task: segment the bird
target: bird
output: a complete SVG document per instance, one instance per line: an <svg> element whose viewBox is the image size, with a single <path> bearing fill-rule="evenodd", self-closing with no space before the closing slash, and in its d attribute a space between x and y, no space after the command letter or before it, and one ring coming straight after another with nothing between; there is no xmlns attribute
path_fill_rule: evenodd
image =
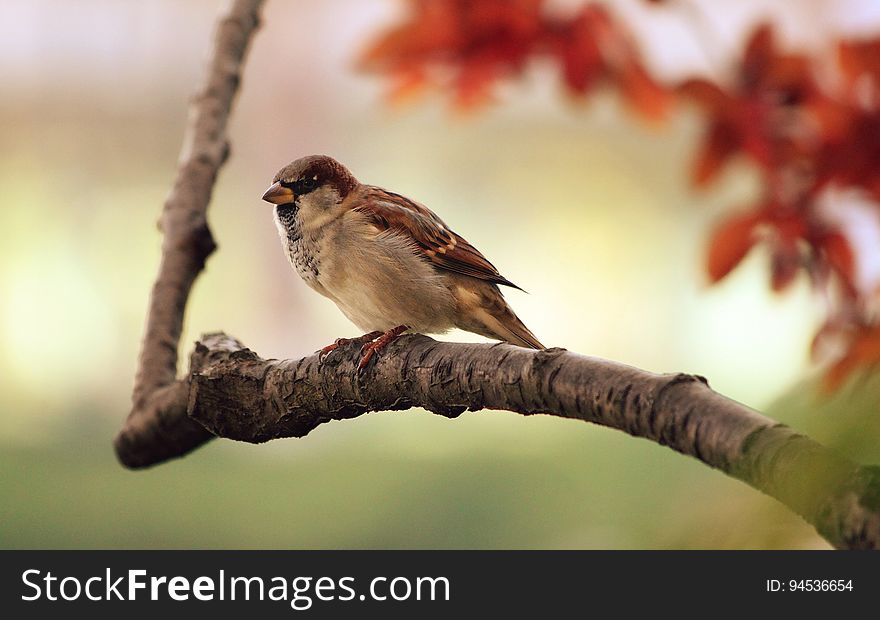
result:
<svg viewBox="0 0 880 620"><path fill-rule="evenodd" d="M261 199L274 205L274 219L289 262L308 286L331 300L352 323L366 333L358 338L341 338L320 350L321 358L342 345L355 341L363 344L357 371L362 371L374 356L404 332L439 334L457 328L526 348L543 349L543 345L510 308L499 289L499 285L523 290L506 278L471 244L448 227L444 221L424 205L392 191L359 182L345 166L327 155L312 155L297 159L277 172Z"/></svg>

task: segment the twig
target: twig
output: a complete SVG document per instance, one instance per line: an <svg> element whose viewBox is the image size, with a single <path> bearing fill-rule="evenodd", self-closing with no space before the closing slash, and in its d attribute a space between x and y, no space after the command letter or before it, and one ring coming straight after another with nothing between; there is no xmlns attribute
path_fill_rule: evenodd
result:
<svg viewBox="0 0 880 620"><path fill-rule="evenodd" d="M264 0L235 0L218 22L214 43L205 80L192 102L175 182L165 203L159 225L164 235L161 263L151 294L145 330L133 392L133 406L125 426L114 441L117 455L124 464L136 467L141 461L141 444L148 444L152 455L157 446L164 445L169 456L199 445L211 437L203 428L180 414L184 410L187 396L187 384L177 381L177 359L185 306L193 283L216 246L207 224L206 215L217 173L229 154L226 126L233 100L239 86L241 70L249 42L259 23L259 10Z"/></svg>

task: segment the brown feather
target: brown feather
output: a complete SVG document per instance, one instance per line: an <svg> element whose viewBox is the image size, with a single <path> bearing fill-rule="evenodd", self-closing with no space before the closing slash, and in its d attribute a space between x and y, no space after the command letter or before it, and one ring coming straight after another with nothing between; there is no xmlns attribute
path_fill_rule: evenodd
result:
<svg viewBox="0 0 880 620"><path fill-rule="evenodd" d="M523 290L502 276L498 271L481 253L462 237L449 229L439 217L426 207L403 196L377 187L363 185L357 193L351 197L354 201L350 209L365 214L381 231L389 230L409 237L423 256L437 268L477 278L482 280Z"/></svg>
<svg viewBox="0 0 880 620"><path fill-rule="evenodd" d="M517 316L507 303L497 286L492 283L456 276L451 276L455 285L452 288L459 310L457 327L492 338L531 348L544 349L542 344Z"/></svg>

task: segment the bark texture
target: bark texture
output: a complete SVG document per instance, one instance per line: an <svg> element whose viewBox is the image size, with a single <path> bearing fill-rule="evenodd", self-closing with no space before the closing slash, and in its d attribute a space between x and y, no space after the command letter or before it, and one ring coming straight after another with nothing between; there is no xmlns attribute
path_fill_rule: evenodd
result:
<svg viewBox="0 0 880 620"><path fill-rule="evenodd" d="M781 501L806 519L833 545L840 548L877 548L880 544L880 474L878 468L858 466L791 429L711 390L703 377L683 374L658 375L614 362L575 354L562 349L535 351L504 344L493 345L442 343L420 335L405 336L392 343L364 374L358 375L359 344L343 345L322 362L317 354L298 360L265 360L225 334L209 334L195 346L187 413L216 436L256 443L284 437L302 437L324 422L355 417L371 411L421 408L451 418L466 410L497 409L529 415L541 413L592 422L660 443L731 475Z"/></svg>
<svg viewBox="0 0 880 620"><path fill-rule="evenodd" d="M206 213L217 174L229 154L226 125L241 78L241 71L249 41L259 25L259 11L264 0L235 0L218 22L206 77L192 101L175 182L164 205L159 224L164 236L160 266L150 297L145 330L133 392L133 406L125 426L115 440L116 453L127 466L137 466L156 458L156 450L163 450L165 459L180 454L199 445L211 437L204 428L186 417L187 384L177 381L177 358L185 307L193 283L216 246L207 224ZM148 446L148 454L142 454L143 446Z"/></svg>
<svg viewBox="0 0 880 620"><path fill-rule="evenodd" d="M354 417L372 411L418 407L452 418L469 409L503 409L527 415L540 413L593 422L658 442L737 478L774 497L800 514L834 545L841 548L880 548L880 469L853 464L806 437L710 390L703 377L682 374L658 375L613 362L578 355L559 349L535 351L502 344L494 345L440 343L421 335L404 336L391 344L361 376L356 370L359 345L342 346L322 361L315 355L298 360L264 360L232 338L220 333L205 335L192 352L188 376L177 380L177 354L186 302L194 281L215 246L205 216L216 176L229 152L225 129L249 40L257 28L261 0L235 0L219 23L206 79L194 100L175 183L163 209L160 226L164 234L162 258L152 293L133 394L133 408L114 443L118 457L129 468L145 467L184 455L215 436L257 443L280 437L303 437L322 423Z"/></svg>

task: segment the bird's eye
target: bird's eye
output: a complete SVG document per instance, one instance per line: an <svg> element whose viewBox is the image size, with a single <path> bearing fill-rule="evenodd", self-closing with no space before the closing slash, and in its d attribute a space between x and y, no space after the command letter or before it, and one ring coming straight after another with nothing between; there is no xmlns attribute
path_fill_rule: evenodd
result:
<svg viewBox="0 0 880 620"><path fill-rule="evenodd" d="M315 189L318 183L316 177L311 177L300 180L299 184L301 188L301 194Z"/></svg>

